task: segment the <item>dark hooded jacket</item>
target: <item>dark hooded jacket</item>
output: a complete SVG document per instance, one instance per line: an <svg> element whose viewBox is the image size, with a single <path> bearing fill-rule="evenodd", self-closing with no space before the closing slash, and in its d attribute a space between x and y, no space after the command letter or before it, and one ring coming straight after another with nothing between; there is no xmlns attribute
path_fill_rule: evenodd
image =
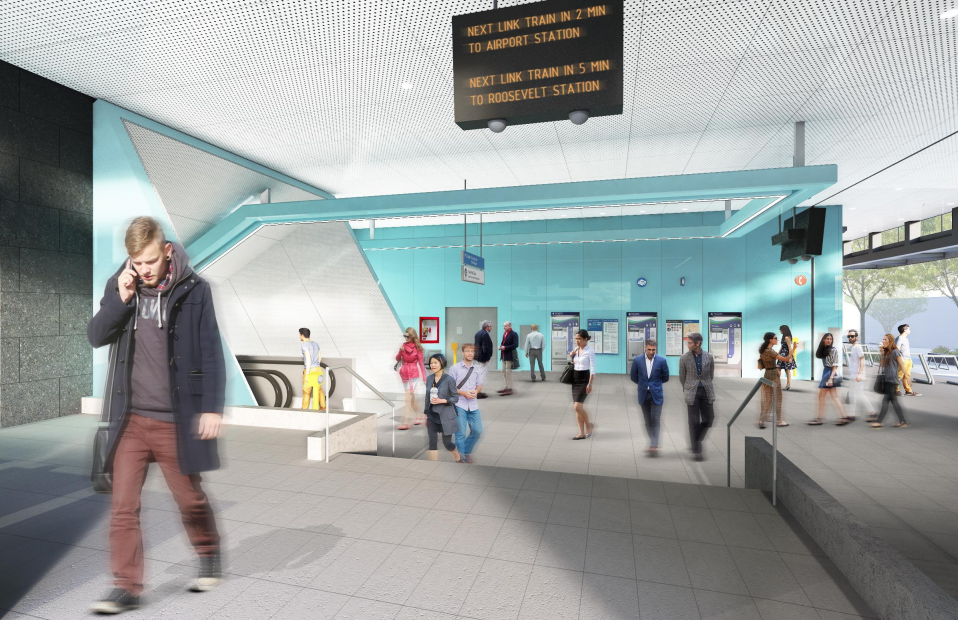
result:
<svg viewBox="0 0 958 620"><path fill-rule="evenodd" d="M216 440L201 440L197 435L199 415L206 412L223 413L225 393L225 367L221 342L208 283L194 273L181 246L173 244L174 252L175 278L163 293L160 309L166 348L164 355L168 383L161 378L158 383L168 391L169 406L176 429L179 469L185 475L216 469L219 465ZM94 348L111 345L104 400L110 412L108 447L110 468L117 441L131 406L131 384L136 341L134 334L137 318L137 295L125 305L120 299L117 281L125 266L125 262L107 282L99 310L88 325L88 340Z"/></svg>

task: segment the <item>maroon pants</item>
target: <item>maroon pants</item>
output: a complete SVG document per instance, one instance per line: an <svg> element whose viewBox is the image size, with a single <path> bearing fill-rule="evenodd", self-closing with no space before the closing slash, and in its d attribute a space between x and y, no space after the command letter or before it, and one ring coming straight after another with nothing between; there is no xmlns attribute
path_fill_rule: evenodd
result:
<svg viewBox="0 0 958 620"><path fill-rule="evenodd" d="M113 491L110 535L111 567L117 586L137 596L142 592L144 567L142 534L140 528L141 493L150 461L158 463L177 504L190 541L201 557L213 555L219 547L219 537L208 498L201 488L199 475L182 475L178 463L175 425L130 413L119 438L113 462Z"/></svg>

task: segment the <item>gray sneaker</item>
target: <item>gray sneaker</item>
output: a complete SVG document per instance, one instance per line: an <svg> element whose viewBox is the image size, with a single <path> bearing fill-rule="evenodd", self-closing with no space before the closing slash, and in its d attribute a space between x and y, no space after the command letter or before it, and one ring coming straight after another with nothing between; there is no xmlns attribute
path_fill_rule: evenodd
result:
<svg viewBox="0 0 958 620"><path fill-rule="evenodd" d="M107 596L91 605L91 611L100 614L119 614L125 611L137 609L140 602L139 597L133 595L121 588L114 588Z"/></svg>
<svg viewBox="0 0 958 620"><path fill-rule="evenodd" d="M213 554L215 555L200 558L200 568L197 577L190 586L190 590L196 592L204 592L212 590L222 582L222 575L220 553Z"/></svg>

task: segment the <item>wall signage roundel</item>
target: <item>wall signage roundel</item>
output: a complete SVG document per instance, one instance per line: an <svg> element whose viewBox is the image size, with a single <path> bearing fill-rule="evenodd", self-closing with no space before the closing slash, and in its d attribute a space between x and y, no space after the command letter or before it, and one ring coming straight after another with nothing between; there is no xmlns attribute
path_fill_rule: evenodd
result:
<svg viewBox="0 0 958 620"><path fill-rule="evenodd" d="M802 286L806 284L807 280L806 276L802 275L797 275L794 280L797 285Z"/></svg>
<svg viewBox="0 0 958 620"><path fill-rule="evenodd" d="M639 277L636 283L640 287L644 287L647 285L648 281L643 277Z"/></svg>

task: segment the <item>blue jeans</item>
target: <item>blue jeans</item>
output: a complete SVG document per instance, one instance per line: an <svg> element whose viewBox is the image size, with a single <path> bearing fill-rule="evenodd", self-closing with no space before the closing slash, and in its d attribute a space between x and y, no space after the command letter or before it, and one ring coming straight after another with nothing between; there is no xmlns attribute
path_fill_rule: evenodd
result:
<svg viewBox="0 0 958 620"><path fill-rule="evenodd" d="M479 410L469 411L456 406L458 417L458 427L459 429L455 435L455 442L460 454L464 456L471 454L472 450L479 439L483 429ZM467 438L465 432L468 424L470 433Z"/></svg>

